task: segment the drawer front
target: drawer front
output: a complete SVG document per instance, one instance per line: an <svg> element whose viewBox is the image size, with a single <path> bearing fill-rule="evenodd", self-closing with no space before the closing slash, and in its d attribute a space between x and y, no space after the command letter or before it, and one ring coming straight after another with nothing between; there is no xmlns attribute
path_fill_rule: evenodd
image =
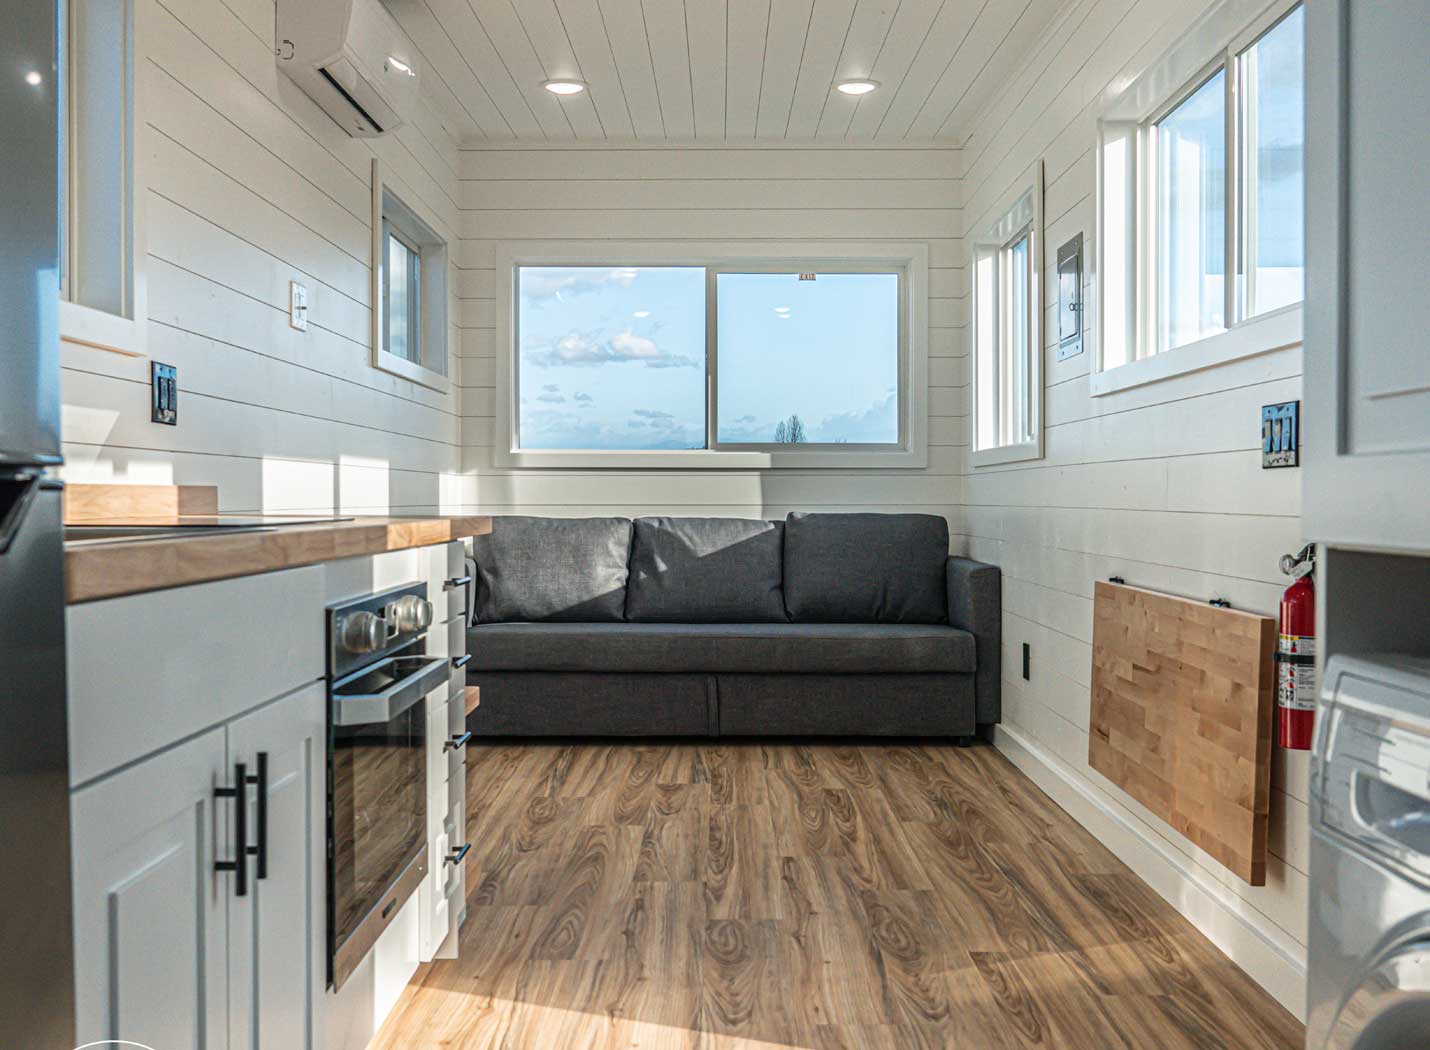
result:
<svg viewBox="0 0 1430 1050"><path fill-rule="evenodd" d="M325 676L324 576L322 567L313 566L71 606L67 613L71 785L81 783Z"/></svg>

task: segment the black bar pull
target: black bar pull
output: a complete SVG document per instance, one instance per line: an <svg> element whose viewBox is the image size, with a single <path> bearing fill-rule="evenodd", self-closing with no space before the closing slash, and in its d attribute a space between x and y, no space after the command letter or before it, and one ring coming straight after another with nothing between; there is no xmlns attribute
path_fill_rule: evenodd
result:
<svg viewBox="0 0 1430 1050"><path fill-rule="evenodd" d="M1228 600L1220 598L1209 599L1208 604L1214 607L1225 609L1231 609L1231 604Z"/></svg>
<svg viewBox="0 0 1430 1050"><path fill-rule="evenodd" d="M268 753L260 751L256 755L257 767L257 775L249 777L248 782L257 786L257 807L256 812L257 834L257 845L247 846L247 854L256 856L256 879L267 879L268 854Z"/></svg>
<svg viewBox="0 0 1430 1050"><path fill-rule="evenodd" d="M453 669L459 669L463 667L471 660L471 654L465 654L461 656L452 658L452 665Z"/></svg>
<svg viewBox="0 0 1430 1050"><path fill-rule="evenodd" d="M246 786L249 782L246 764L239 762L234 765L234 787L215 787L214 794L216 798L231 798L235 800L233 823L233 859L228 861L215 861L215 871L232 871L235 875L235 896L242 897L247 896L247 823Z"/></svg>
<svg viewBox="0 0 1430 1050"><path fill-rule="evenodd" d="M444 590L450 590L465 586L471 582L473 578L469 575L449 579L444 582Z"/></svg>
<svg viewBox="0 0 1430 1050"><path fill-rule="evenodd" d="M471 848L471 843L466 843L449 853L445 859L447 863L457 864L463 860Z"/></svg>
<svg viewBox="0 0 1430 1050"><path fill-rule="evenodd" d="M455 736L444 742L444 751L453 751L465 747L473 735L472 731L467 731L458 736Z"/></svg>
<svg viewBox="0 0 1430 1050"><path fill-rule="evenodd" d="M1114 584L1125 585L1126 581L1123 577L1114 575L1109 577L1108 581Z"/></svg>

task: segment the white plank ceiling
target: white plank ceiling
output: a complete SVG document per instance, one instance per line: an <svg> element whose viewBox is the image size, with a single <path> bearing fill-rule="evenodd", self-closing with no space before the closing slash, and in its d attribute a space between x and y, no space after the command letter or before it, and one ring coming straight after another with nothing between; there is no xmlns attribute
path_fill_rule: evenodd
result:
<svg viewBox="0 0 1430 1050"><path fill-rule="evenodd" d="M960 143L979 112L1024 60L1034 40L1051 22L1064 0L383 0L421 51L427 88L438 101L451 131L462 144L513 142L706 143L768 141L886 144ZM540 87L543 80L575 77L590 84L584 94L559 98ZM835 82L868 77L881 83L875 92L855 99L834 90Z"/></svg>

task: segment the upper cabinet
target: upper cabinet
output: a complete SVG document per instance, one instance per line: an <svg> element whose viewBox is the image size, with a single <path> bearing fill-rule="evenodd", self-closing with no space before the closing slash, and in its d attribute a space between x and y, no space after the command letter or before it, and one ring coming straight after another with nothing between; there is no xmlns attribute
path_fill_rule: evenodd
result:
<svg viewBox="0 0 1430 1050"><path fill-rule="evenodd" d="M1304 529L1307 538L1327 544L1413 552L1430 552L1430 337L1422 328L1430 274L1430 252L1422 236L1430 226L1430 201L1422 175L1430 163L1430 129L1423 116L1430 107L1430 23L1422 0L1324 0L1307 5L1307 284L1305 328Z"/></svg>

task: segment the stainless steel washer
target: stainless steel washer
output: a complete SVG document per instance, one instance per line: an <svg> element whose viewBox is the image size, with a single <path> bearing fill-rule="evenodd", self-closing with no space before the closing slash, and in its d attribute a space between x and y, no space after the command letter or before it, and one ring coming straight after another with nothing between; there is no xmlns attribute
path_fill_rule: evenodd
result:
<svg viewBox="0 0 1430 1050"><path fill-rule="evenodd" d="M1329 662L1321 695L1312 770L1310 903L1307 1050L1430 1050L1430 661L1397 656L1354 658L1336 656Z"/></svg>

